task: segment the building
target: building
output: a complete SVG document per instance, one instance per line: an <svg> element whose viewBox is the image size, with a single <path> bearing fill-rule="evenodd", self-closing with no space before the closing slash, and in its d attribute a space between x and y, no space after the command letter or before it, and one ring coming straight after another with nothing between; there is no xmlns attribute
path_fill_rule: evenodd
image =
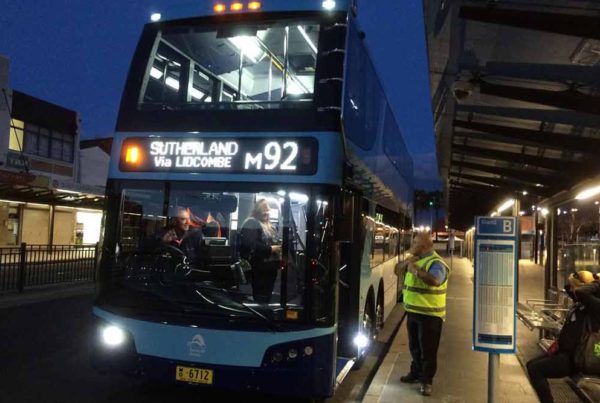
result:
<svg viewBox="0 0 600 403"><path fill-rule="evenodd" d="M9 88L9 60L0 56L0 176L0 246L21 244L62 245L95 243L99 240L104 194L104 183L108 168L108 157L98 148L80 150L79 116L76 112Z"/></svg>

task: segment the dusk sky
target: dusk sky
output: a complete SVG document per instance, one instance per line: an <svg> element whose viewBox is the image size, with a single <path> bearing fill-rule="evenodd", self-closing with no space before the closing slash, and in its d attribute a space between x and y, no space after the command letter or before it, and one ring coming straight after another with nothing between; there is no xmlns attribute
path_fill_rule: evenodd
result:
<svg viewBox="0 0 600 403"><path fill-rule="evenodd" d="M82 117L82 138L107 137L112 135L121 94L131 58L143 26L148 21L151 13L172 4L178 0L43 0L0 0L0 54L10 59L10 87L77 111ZM399 1L395 0L363 1L359 2L359 15L376 67L382 76L383 83L403 133L405 141L415 163L416 186L429 189L438 186L437 167L431 113L422 4L420 0Z"/></svg>

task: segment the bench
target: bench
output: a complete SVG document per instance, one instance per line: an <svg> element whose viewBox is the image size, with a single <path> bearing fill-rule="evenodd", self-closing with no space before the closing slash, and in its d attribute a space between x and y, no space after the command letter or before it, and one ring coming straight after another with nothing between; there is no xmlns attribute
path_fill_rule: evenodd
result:
<svg viewBox="0 0 600 403"><path fill-rule="evenodd" d="M542 350L547 351L558 336L570 307L573 303L565 292L558 292L554 290L549 290L548 299L529 299L525 303L519 302L517 309L517 317L530 330L539 330L540 334L538 345ZM582 401L590 403L600 402L600 377L586 375L586 374L579 373L567 378L567 383L579 397Z"/></svg>
<svg viewBox="0 0 600 403"><path fill-rule="evenodd" d="M568 378L567 381L569 385L582 400L588 403L595 403L600 402L600 378L593 376L589 376L582 374L577 374Z"/></svg>

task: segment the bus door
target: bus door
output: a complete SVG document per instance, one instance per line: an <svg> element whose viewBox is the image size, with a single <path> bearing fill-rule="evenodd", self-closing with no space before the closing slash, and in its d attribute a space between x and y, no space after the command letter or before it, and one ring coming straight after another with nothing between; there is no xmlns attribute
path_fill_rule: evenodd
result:
<svg viewBox="0 0 600 403"><path fill-rule="evenodd" d="M362 249L365 233L362 229L361 210L362 194L355 192L345 191L341 196L339 212L335 226L336 236L336 247L339 258L338 328L338 356L355 357L357 348L353 345L353 340L359 329L358 325L360 290L360 268Z"/></svg>

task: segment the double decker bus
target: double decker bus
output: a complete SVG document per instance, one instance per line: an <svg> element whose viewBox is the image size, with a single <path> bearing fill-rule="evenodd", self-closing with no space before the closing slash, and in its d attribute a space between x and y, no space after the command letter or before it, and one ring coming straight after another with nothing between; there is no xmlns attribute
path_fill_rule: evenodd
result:
<svg viewBox="0 0 600 403"><path fill-rule="evenodd" d="M395 270L404 230L411 226L413 164L372 62L353 6L343 1L228 1L195 3L154 17L144 28L129 71L112 146L98 292L92 309L98 324L92 351L92 364L101 371L114 371L176 383L314 398L330 397L349 368L360 363L397 302L398 292Z"/></svg>

